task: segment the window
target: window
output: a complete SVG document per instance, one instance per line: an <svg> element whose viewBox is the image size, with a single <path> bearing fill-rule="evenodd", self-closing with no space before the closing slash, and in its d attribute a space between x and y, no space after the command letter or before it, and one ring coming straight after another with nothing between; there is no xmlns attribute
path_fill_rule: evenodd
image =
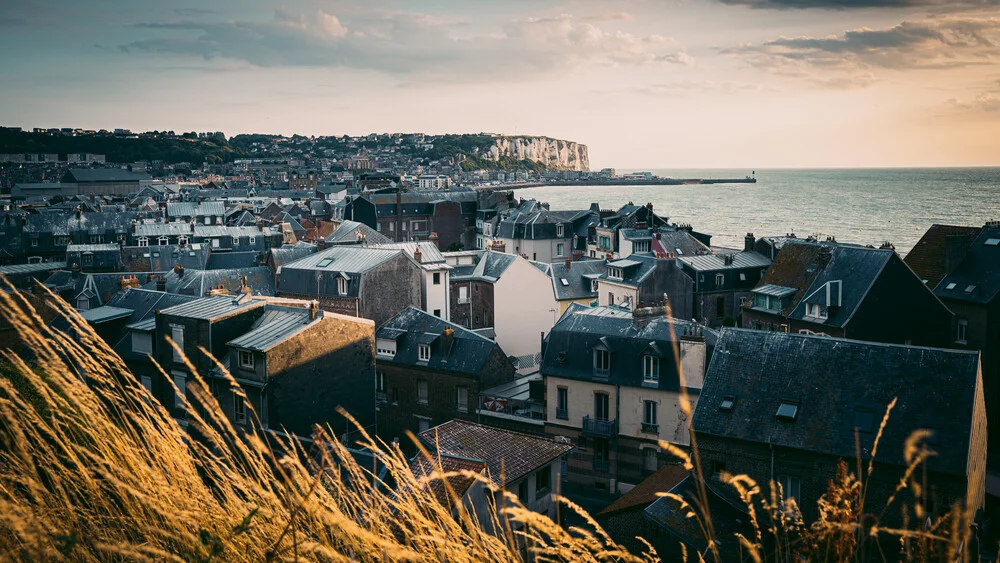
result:
<svg viewBox="0 0 1000 563"><path fill-rule="evenodd" d="M338 277L338 295L346 296L348 292L348 283L346 279L342 277Z"/></svg>
<svg viewBox="0 0 1000 563"><path fill-rule="evenodd" d="M740 273L739 276L740 281L746 281L746 274L744 273Z"/></svg>
<svg viewBox="0 0 1000 563"><path fill-rule="evenodd" d="M609 458L609 444L607 439L602 438L593 440L594 460L596 462L607 462Z"/></svg>
<svg viewBox="0 0 1000 563"><path fill-rule="evenodd" d="M592 279L591 282L591 290L593 293L597 293L599 289L599 281L596 279Z"/></svg>
<svg viewBox="0 0 1000 563"><path fill-rule="evenodd" d="M440 273L435 272L437 273L433 273L433 285L440 285L441 281L441 277Z"/></svg>
<svg viewBox="0 0 1000 563"><path fill-rule="evenodd" d="M186 374L179 372L172 372L173 380L176 387L174 398L174 407L179 409L183 407L183 402L186 397Z"/></svg>
<svg viewBox="0 0 1000 563"><path fill-rule="evenodd" d="M90 243L93 244L103 244L104 242L104 235L93 235L91 236L90 237Z"/></svg>
<svg viewBox="0 0 1000 563"><path fill-rule="evenodd" d="M776 417L780 420L795 421L797 417L798 404L790 401L782 401L780 404L776 414Z"/></svg>
<svg viewBox="0 0 1000 563"><path fill-rule="evenodd" d="M237 236L233 236L231 246L236 247L240 245L240 238Z"/></svg>
<svg viewBox="0 0 1000 563"><path fill-rule="evenodd" d="M720 318L725 316L726 307L725 302L725 297L716 297L716 316Z"/></svg>
<svg viewBox="0 0 1000 563"><path fill-rule="evenodd" d="M187 244L189 240L187 236L179 236L177 241L179 246L180 245L182 246Z"/></svg>
<svg viewBox="0 0 1000 563"><path fill-rule="evenodd" d="M322 260L317 264L317 268L324 268L330 265L333 261L333 259L327 258L326 258Z"/></svg>
<svg viewBox="0 0 1000 563"><path fill-rule="evenodd" d="M169 237L165 236L162 236L158 238L158 243L161 247L162 246L169 244Z"/></svg>
<svg viewBox="0 0 1000 563"><path fill-rule="evenodd" d="M530 499L528 498L529 492L529 484L526 478L519 483L518 488L518 499L522 505L526 505Z"/></svg>
<svg viewBox="0 0 1000 563"><path fill-rule="evenodd" d="M385 372L377 372L376 377L376 387L377 391L381 392L385 392L386 387L385 386Z"/></svg>
<svg viewBox="0 0 1000 563"><path fill-rule="evenodd" d="M241 423L246 423L246 409L245 398L239 395L234 390L234 417L236 422Z"/></svg>
<svg viewBox="0 0 1000 563"><path fill-rule="evenodd" d="M722 286L723 286L725 281L725 277L723 273L718 273L715 277L715 282L717 287Z"/></svg>
<svg viewBox="0 0 1000 563"><path fill-rule="evenodd" d="M426 344L418 344L418 357L419 361L429 361L431 354L430 346Z"/></svg>
<svg viewBox="0 0 1000 563"><path fill-rule="evenodd" d="M459 412L468 412L469 405L468 401L469 397L469 390L467 387L459 386L456 389L456 407Z"/></svg>
<svg viewBox="0 0 1000 563"><path fill-rule="evenodd" d="M418 403L426 405L428 402L428 386L427 381L423 380L417 380L417 399Z"/></svg>
<svg viewBox="0 0 1000 563"><path fill-rule="evenodd" d="M255 243L255 236L249 236L248 238L248 242L250 245L254 245Z"/></svg>
<svg viewBox="0 0 1000 563"><path fill-rule="evenodd" d="M149 243L149 238L147 237L139 237L137 243L139 247L148 247Z"/></svg>
<svg viewBox="0 0 1000 563"><path fill-rule="evenodd" d="M254 357L252 353L253 352L241 350L238 353L239 359L239 363L240 367L253 369L254 365Z"/></svg>
<svg viewBox="0 0 1000 563"><path fill-rule="evenodd" d="M658 470L658 451L654 448L643 448L643 467L646 472L654 472Z"/></svg>
<svg viewBox="0 0 1000 563"><path fill-rule="evenodd" d="M954 282L950 282L952 283L948 283L945 288L947 290L953 290L958 285Z"/></svg>
<svg viewBox="0 0 1000 563"><path fill-rule="evenodd" d="M784 500L796 499L800 498L800 479L786 475L778 475L777 481L781 488L782 496Z"/></svg>
<svg viewBox="0 0 1000 563"><path fill-rule="evenodd" d="M777 297L758 293L753 295L754 301L754 307L767 310L776 310L780 309L780 299Z"/></svg>
<svg viewBox="0 0 1000 563"><path fill-rule="evenodd" d="M220 240L222 239L216 238L212 238L211 241L211 247L214 248L220 248Z"/></svg>
<svg viewBox="0 0 1000 563"><path fill-rule="evenodd" d="M655 401L647 400L644 403L644 413L641 431L649 433L655 433L658 431L657 414L657 404Z"/></svg>
<svg viewBox="0 0 1000 563"><path fill-rule="evenodd" d="M550 490L552 476L551 475L551 465L548 465L535 473L535 490L536 488L535 498L539 499L549 494Z"/></svg>
<svg viewBox="0 0 1000 563"><path fill-rule="evenodd" d="M568 419L568 389L565 387L559 387L557 390L557 397L556 418L566 420Z"/></svg>
<svg viewBox="0 0 1000 563"><path fill-rule="evenodd" d="M608 277L616 279L622 279L622 269L615 267L609 267L608 272Z"/></svg>
<svg viewBox="0 0 1000 563"><path fill-rule="evenodd" d="M651 243L648 241L635 241L633 244L633 253L642 253L649 252Z"/></svg>
<svg viewBox="0 0 1000 563"><path fill-rule="evenodd" d="M38 247L39 243L38 239L34 238L32 238L30 242L30 246L33 247Z"/></svg>
<svg viewBox="0 0 1000 563"><path fill-rule="evenodd" d="M469 302L469 297L468 286L462 285L458 287L459 296L458 297L458 304L464 304Z"/></svg>
<svg viewBox="0 0 1000 563"><path fill-rule="evenodd" d="M564 225L560 224L556 224L556 235L559 239L560 238L564 237Z"/></svg>
<svg viewBox="0 0 1000 563"><path fill-rule="evenodd" d="M719 410L726 412L731 412L734 408L737 399L733 396L725 396L719 406Z"/></svg>
<svg viewBox="0 0 1000 563"><path fill-rule="evenodd" d="M976 289L977 285L967 285L964 290L964 294L969 294L973 293Z"/></svg>
<svg viewBox="0 0 1000 563"><path fill-rule="evenodd" d="M69 244L69 237L67 236L56 236L54 239L54 244L57 246L65 246Z"/></svg>
<svg viewBox="0 0 1000 563"><path fill-rule="evenodd" d="M434 316L438 317L439 319L441 316L441 309L434 309L433 312Z"/></svg>
<svg viewBox="0 0 1000 563"><path fill-rule="evenodd" d="M417 421L418 423L418 433L426 431L430 428L430 420L426 418L418 417Z"/></svg>
<svg viewBox="0 0 1000 563"><path fill-rule="evenodd" d="M643 368L644 381L649 382L658 382L659 378L659 358L651 355L645 355L643 363L644 369Z"/></svg>
<svg viewBox="0 0 1000 563"><path fill-rule="evenodd" d="M204 224L207 225L211 225L211 218L207 216L205 217L204 218Z"/></svg>
<svg viewBox="0 0 1000 563"><path fill-rule="evenodd" d="M389 231L390 233L394 232L394 223L389 223Z"/></svg>
<svg viewBox="0 0 1000 563"><path fill-rule="evenodd" d="M610 354L608 350L596 349L594 352L594 367L596 375L607 377L610 371Z"/></svg>
<svg viewBox="0 0 1000 563"><path fill-rule="evenodd" d="M93 259L94 257L93 253L84 253L82 256L82 260L84 265L89 265L93 263Z"/></svg>
<svg viewBox="0 0 1000 563"><path fill-rule="evenodd" d="M406 231L407 229L407 224L405 221L401 223L401 231Z"/></svg>
<svg viewBox="0 0 1000 563"><path fill-rule="evenodd" d="M967 343L967 335L968 323L967 319L961 318L957 319L956 342L962 344Z"/></svg>
<svg viewBox="0 0 1000 563"><path fill-rule="evenodd" d="M171 325L171 335L170 337L179 349L183 350L184 344L184 331L182 326L178 325ZM181 355L176 348L171 347L173 350L173 362L182 362Z"/></svg>
<svg viewBox="0 0 1000 563"><path fill-rule="evenodd" d="M614 305L615 303L615 296L613 292L609 292L608 297L608 304L610 305Z"/></svg>
<svg viewBox="0 0 1000 563"><path fill-rule="evenodd" d="M806 306L806 316L811 317L822 319L826 319L827 317L820 304L814 303L808 303Z"/></svg>
<svg viewBox="0 0 1000 563"><path fill-rule="evenodd" d="M143 332L133 331L132 334L132 349L134 353L143 354L152 354L152 342L151 335Z"/></svg>
<svg viewBox="0 0 1000 563"><path fill-rule="evenodd" d="M1000 238L989 238L983 243L987 246L1000 246Z"/></svg>
<svg viewBox="0 0 1000 563"><path fill-rule="evenodd" d="M564 255L564 244L559 242L556 246L556 256L560 257Z"/></svg>
<svg viewBox="0 0 1000 563"><path fill-rule="evenodd" d="M152 380L151 376L140 376L141 385L150 393L153 393Z"/></svg>
<svg viewBox="0 0 1000 563"><path fill-rule="evenodd" d="M601 421L609 421L609 396L607 393L595 392L594 397L594 419Z"/></svg>

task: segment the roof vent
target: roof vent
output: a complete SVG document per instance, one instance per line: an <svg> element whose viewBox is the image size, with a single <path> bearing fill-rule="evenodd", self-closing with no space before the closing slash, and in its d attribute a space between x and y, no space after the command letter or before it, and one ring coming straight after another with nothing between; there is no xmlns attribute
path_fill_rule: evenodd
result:
<svg viewBox="0 0 1000 563"><path fill-rule="evenodd" d="M727 395L722 400L719 405L719 410L726 412L732 412L735 406L737 400L735 396Z"/></svg>

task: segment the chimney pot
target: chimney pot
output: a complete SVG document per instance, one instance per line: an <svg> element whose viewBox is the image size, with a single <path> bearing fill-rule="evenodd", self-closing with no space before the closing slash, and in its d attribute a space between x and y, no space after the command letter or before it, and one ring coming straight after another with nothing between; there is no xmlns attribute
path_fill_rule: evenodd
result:
<svg viewBox="0 0 1000 563"><path fill-rule="evenodd" d="M565 267L567 270L571 269L572 259L568 257L565 260Z"/></svg>

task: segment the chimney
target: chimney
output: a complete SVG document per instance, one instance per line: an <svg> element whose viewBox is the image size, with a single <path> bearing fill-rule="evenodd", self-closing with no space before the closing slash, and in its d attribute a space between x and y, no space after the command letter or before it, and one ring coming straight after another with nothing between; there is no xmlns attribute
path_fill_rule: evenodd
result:
<svg viewBox="0 0 1000 563"><path fill-rule="evenodd" d="M748 232L745 237L744 251L749 252L753 251L755 246L755 238L753 232Z"/></svg>
<svg viewBox="0 0 1000 563"><path fill-rule="evenodd" d="M178 264L178 265L174 266L173 271L177 274L178 278L183 278L184 274L184 269L182 265Z"/></svg>
<svg viewBox="0 0 1000 563"><path fill-rule="evenodd" d="M75 274L79 274L80 272L80 265L77 263L73 263L71 267L71 271Z"/></svg>
<svg viewBox="0 0 1000 563"><path fill-rule="evenodd" d="M723 256L724 261L724 265L732 265L734 261L734 256L731 254L727 254Z"/></svg>
<svg viewBox="0 0 1000 563"><path fill-rule="evenodd" d="M963 235L948 235L945 242L946 246L944 260L945 275L952 273L965 256L970 245L970 239Z"/></svg>
<svg viewBox="0 0 1000 563"><path fill-rule="evenodd" d="M309 317L310 321L315 320L318 315L319 309L319 304L317 300L311 300L309 306Z"/></svg>
<svg viewBox="0 0 1000 563"><path fill-rule="evenodd" d="M652 222L653 209L653 205L650 201L646 204L647 214L647 221Z"/></svg>
<svg viewBox="0 0 1000 563"><path fill-rule="evenodd" d="M195 231L195 224L196 223L192 222L190 224L190 231L193 232Z"/></svg>
<svg viewBox="0 0 1000 563"><path fill-rule="evenodd" d="M439 237L438 236L436 232L431 232L428 240L434 244L436 248L440 249Z"/></svg>
<svg viewBox="0 0 1000 563"><path fill-rule="evenodd" d="M422 263L422 253L419 247L419 245L418 244L416 248L414 251L414 260L418 263Z"/></svg>
<svg viewBox="0 0 1000 563"><path fill-rule="evenodd" d="M243 276L241 282L241 286L240 293L247 294L251 294L252 291L249 285L247 276Z"/></svg>
<svg viewBox="0 0 1000 563"><path fill-rule="evenodd" d="M569 257L568 256L565 260L565 268L570 271L572 263L572 259Z"/></svg>
<svg viewBox="0 0 1000 563"><path fill-rule="evenodd" d="M666 317L667 313L667 309L666 306L659 306L655 307L635 307L632 312L634 326L638 328L647 324L651 320L658 317Z"/></svg>
<svg viewBox="0 0 1000 563"><path fill-rule="evenodd" d="M166 292L166 282L165 277L159 276L156 281L156 290L162 292Z"/></svg>
<svg viewBox="0 0 1000 563"><path fill-rule="evenodd" d="M130 288L139 288L139 282L138 278L134 275L130 275L128 276L121 276L120 281L120 288L124 290Z"/></svg>
<svg viewBox="0 0 1000 563"><path fill-rule="evenodd" d="M444 329L441 334L442 340L442 357L444 361L447 361L454 341L454 330L449 326Z"/></svg>

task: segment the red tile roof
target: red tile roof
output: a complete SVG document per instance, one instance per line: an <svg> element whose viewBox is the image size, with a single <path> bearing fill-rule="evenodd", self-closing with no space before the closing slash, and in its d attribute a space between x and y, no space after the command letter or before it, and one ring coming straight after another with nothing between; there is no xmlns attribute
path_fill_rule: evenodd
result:
<svg viewBox="0 0 1000 563"><path fill-rule="evenodd" d="M605 518L634 509L642 510L659 498L657 493L668 492L680 483L688 474L688 470L680 465L667 465L658 470L597 514L598 518Z"/></svg>
<svg viewBox="0 0 1000 563"><path fill-rule="evenodd" d="M419 453L415 458L410 461L410 469L418 479L431 478L432 473L437 469L445 474L470 471L481 475L486 468L486 464L484 461L445 455L430 459ZM447 482L460 500L476 482L476 477L464 475L452 475L447 477ZM441 504L450 507L453 503L452 498L444 484L445 479L440 476L429 481L427 485Z"/></svg>
<svg viewBox="0 0 1000 563"><path fill-rule="evenodd" d="M497 486L503 486L533 472L572 450L572 446L544 438L459 420L453 420L420 433L420 438L433 449L437 448L442 454L484 461L487 465L490 477Z"/></svg>

